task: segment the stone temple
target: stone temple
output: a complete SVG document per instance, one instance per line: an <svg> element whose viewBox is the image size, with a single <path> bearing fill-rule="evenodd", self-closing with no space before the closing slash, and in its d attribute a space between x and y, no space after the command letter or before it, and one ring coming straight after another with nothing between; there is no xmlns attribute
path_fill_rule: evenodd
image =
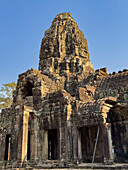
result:
<svg viewBox="0 0 128 170"><path fill-rule="evenodd" d="M126 69L117 73L108 74L106 68L102 68L94 70L89 58L88 43L80 29L70 13L61 13L55 17L50 28L46 31L43 39L42 40L40 51L39 70L29 69L24 73L19 75L16 91L14 93L13 103L11 107L3 110L0 115L0 165L1 169L22 168L28 169L55 168L59 168L74 167L79 168L79 166L83 164L89 165L94 157L94 163L106 165L127 164L128 160L128 70Z"/></svg>

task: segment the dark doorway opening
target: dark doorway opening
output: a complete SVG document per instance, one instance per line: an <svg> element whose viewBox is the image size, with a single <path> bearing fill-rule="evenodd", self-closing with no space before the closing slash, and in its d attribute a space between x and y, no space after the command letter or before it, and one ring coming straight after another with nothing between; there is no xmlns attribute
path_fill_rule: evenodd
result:
<svg viewBox="0 0 128 170"><path fill-rule="evenodd" d="M127 163L128 161L128 123L127 118L128 112L128 108L124 106L118 105L116 105L110 108L107 119L107 122L111 123L111 130L112 142L113 148L114 162L123 163Z"/></svg>
<svg viewBox="0 0 128 170"><path fill-rule="evenodd" d="M95 141L96 143L96 138L97 134L98 126L88 126L80 128L81 138L81 149L82 161L87 163L91 163L92 161L94 151ZM96 150L95 158L95 162L102 162L103 157L102 144L101 134L99 132L99 136Z"/></svg>
<svg viewBox="0 0 128 170"><path fill-rule="evenodd" d="M27 150L27 160L30 160L30 131L28 131L28 137Z"/></svg>
<svg viewBox="0 0 128 170"><path fill-rule="evenodd" d="M4 160L9 160L10 152L10 143L11 135L9 134L7 135L6 136L5 147L5 151Z"/></svg>
<svg viewBox="0 0 128 170"><path fill-rule="evenodd" d="M48 130L48 159L51 160L56 160L58 158L57 151L57 129L51 129L53 130Z"/></svg>

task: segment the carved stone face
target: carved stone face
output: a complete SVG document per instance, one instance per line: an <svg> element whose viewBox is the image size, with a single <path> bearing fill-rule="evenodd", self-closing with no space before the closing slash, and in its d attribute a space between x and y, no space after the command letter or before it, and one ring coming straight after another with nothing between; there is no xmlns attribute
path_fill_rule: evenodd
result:
<svg viewBox="0 0 128 170"><path fill-rule="evenodd" d="M62 75L62 73L67 74L68 72L71 73L81 73L81 72L86 70L87 72L87 68L86 65L91 68L91 70L93 70L92 65L90 62L89 58L88 45L83 33L80 31L77 24L72 17L70 13L63 13L58 15L57 15L53 21L51 26L45 33L45 35L42 41L40 53L40 58L39 69L43 72L41 73L48 74L46 75L52 74L51 71ZM49 59L53 61L49 64ZM89 63L91 64L86 64Z"/></svg>

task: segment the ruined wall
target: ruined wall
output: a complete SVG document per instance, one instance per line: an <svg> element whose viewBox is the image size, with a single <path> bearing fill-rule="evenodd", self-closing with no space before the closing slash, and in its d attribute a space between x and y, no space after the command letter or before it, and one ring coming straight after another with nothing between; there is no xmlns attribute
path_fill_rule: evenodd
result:
<svg viewBox="0 0 128 170"><path fill-rule="evenodd" d="M0 156L0 160L6 160L5 156L6 150L7 141L6 140L7 136L9 136L11 140L9 141L10 145L10 151L8 157L8 159L17 159L17 155L18 141L18 135L19 129L20 125L19 127L20 122L19 121L20 119L18 114L19 112L19 110L12 108L8 108L10 109L5 109L1 112L0 121L0 143L1 149Z"/></svg>
<svg viewBox="0 0 128 170"><path fill-rule="evenodd" d="M39 110L40 108L43 100L43 96L44 97L49 93L55 92L57 90L57 86L54 81L53 81L49 78L46 76L41 74L40 71L39 71L32 69L20 75L19 76L19 77L16 90L15 105L19 105L24 106L24 105L34 107L35 111L36 109Z"/></svg>

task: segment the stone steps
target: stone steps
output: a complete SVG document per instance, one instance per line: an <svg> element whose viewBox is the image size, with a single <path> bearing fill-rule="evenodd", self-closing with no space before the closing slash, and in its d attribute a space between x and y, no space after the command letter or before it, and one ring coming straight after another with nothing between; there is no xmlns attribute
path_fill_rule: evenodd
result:
<svg viewBox="0 0 128 170"><path fill-rule="evenodd" d="M34 165L36 166L29 165L25 166L27 167L21 168L16 168L16 167L14 168L10 165L6 166L2 166L1 165L0 170L6 169L7 170L48 170L52 169L57 170L89 170L89 169L91 170L91 163L85 164L87 163L81 163L83 164L79 164L78 167L74 168L73 167L71 168L72 167L66 168L68 167L63 168L51 167L47 165ZM98 163L95 163L93 166L93 170L128 170L128 164L118 164L106 165Z"/></svg>
<svg viewBox="0 0 128 170"><path fill-rule="evenodd" d="M27 168L20 168L10 169L11 168L5 170L91 170L90 168L79 168L75 169L73 168L74 169L67 168L59 169L61 168L55 169L45 169L47 168L43 169L39 169ZM95 170L128 170L128 166L127 168L110 168L100 169L98 168L92 170ZM0 169L3 170L5 169Z"/></svg>
<svg viewBox="0 0 128 170"><path fill-rule="evenodd" d="M89 170L90 169L91 170L91 167L86 167L82 168L78 167L80 168L54 168L56 169L52 168L40 168L42 169L38 168L40 169L35 168L37 169L33 168L12 168L14 169L10 168L5 169L7 170ZM93 170L128 170L128 167L94 167ZM4 169L0 169L3 170L4 170Z"/></svg>
<svg viewBox="0 0 128 170"><path fill-rule="evenodd" d="M97 163L93 164L93 170L96 169L101 170L99 169L105 170L103 169L117 170L123 170L128 169L128 164L110 164L112 165L99 164L101 163L97 164L99 163L95 164ZM91 162L90 164L88 163L89 164L83 163L78 165L78 169L82 168L81 169L87 168L85 169L91 169Z"/></svg>

